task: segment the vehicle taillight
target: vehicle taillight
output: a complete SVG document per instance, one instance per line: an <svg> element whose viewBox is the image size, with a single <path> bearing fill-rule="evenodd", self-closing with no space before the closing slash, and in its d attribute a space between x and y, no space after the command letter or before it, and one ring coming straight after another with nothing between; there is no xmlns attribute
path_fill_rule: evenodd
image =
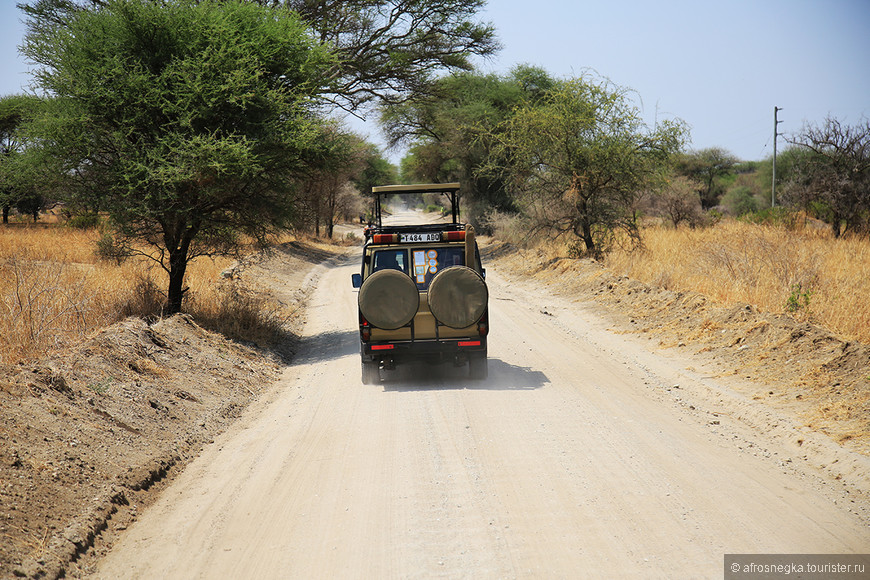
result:
<svg viewBox="0 0 870 580"><path fill-rule="evenodd" d="M372 238L372 244L389 244L398 242L399 234L375 234Z"/></svg>
<svg viewBox="0 0 870 580"><path fill-rule="evenodd" d="M371 348L372 351L387 350L393 350L396 346L392 344L382 344L380 345L372 345Z"/></svg>
<svg viewBox="0 0 870 580"><path fill-rule="evenodd" d="M371 338L371 326L369 322L360 314L360 334L362 342L369 342Z"/></svg>
<svg viewBox="0 0 870 580"><path fill-rule="evenodd" d="M450 242L457 241L464 241L466 237L466 231L450 231L448 232L442 232L442 241L446 241Z"/></svg>
<svg viewBox="0 0 870 580"><path fill-rule="evenodd" d="M478 334L483 337L487 335L489 330L488 325L488 314L484 312L484 315L479 319L478 324Z"/></svg>

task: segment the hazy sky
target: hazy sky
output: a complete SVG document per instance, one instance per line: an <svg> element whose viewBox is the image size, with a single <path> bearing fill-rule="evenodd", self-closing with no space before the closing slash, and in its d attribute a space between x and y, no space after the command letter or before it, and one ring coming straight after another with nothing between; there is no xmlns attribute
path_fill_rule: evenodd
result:
<svg viewBox="0 0 870 580"><path fill-rule="evenodd" d="M692 149L721 146L744 160L759 160L772 154L773 108L779 106L780 133L796 133L805 122L821 123L829 114L851 125L870 115L870 0L735 0L712 2L693 0L680 1L610 0L489 0L483 19L494 23L504 48L496 58L479 66L485 72L507 73L516 63L539 65L557 77L579 76L590 69L619 85L635 90L648 124L665 117L679 117L691 125ZM28 81L27 66L16 52L24 31L14 0L0 0L0 94L18 93ZM376 129L369 122L368 133L377 141Z"/></svg>

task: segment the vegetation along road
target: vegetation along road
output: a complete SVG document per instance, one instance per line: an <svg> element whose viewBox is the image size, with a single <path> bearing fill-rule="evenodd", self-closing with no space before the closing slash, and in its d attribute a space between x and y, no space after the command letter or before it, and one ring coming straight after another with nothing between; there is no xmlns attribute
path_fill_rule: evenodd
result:
<svg viewBox="0 0 870 580"><path fill-rule="evenodd" d="M491 298L490 372L487 381L468 381L465 368L417 367L388 372L380 386L363 386L360 381L355 299L349 283L355 260L325 269L313 295L300 351L279 382L195 460L125 534L99 565L94 577L189 578L417 578L720 577L724 553L868 553L867 501L862 492L796 459L797 449L780 430L753 427L753 404L710 378L688 371L677 355L651 351L635 339L609 331L605 322L584 305L552 297L542 311L542 289L530 282L516 283L503 268L488 269ZM853 460L851 482L866 483L867 459L839 448Z"/></svg>

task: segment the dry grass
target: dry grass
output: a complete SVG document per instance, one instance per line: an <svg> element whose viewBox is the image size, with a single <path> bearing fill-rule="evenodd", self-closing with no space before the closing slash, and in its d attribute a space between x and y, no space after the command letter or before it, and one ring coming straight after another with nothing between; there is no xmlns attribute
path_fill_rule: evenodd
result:
<svg viewBox="0 0 870 580"><path fill-rule="evenodd" d="M95 253L99 233L60 227L14 225L0 228L0 363L11 363L44 355L54 349L64 348L97 329L113 323L127 316L159 316L162 309L166 274L147 259L130 259L119 265L109 261L100 261ZM229 258L201 258L189 264L186 281L190 287L188 312L205 321L215 321L209 327L238 338L262 343L282 320L256 293L243 292L221 281L220 273L234 261Z"/></svg>
<svg viewBox="0 0 870 580"><path fill-rule="evenodd" d="M714 227L703 229L652 227L643 231L645 250L633 253L616 251L607 256L606 265L615 271L650 284L677 291L696 291L724 304L748 303L766 312L789 312L800 319L810 319L848 339L870 343L870 241L859 239L833 239L823 230L795 231L769 226L727 221Z"/></svg>

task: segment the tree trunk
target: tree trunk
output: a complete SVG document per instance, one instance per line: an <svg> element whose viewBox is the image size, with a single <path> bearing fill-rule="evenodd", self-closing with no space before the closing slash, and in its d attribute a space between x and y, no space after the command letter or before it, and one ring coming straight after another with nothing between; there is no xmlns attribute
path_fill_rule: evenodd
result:
<svg viewBox="0 0 870 580"><path fill-rule="evenodd" d="M166 235L164 239L169 253L169 285L167 293L167 301L166 310L169 315L177 314L181 311L183 298L186 291L184 284L184 279L189 259L189 252L192 241L199 229L199 224L188 226L176 227L174 235Z"/></svg>
<svg viewBox="0 0 870 580"><path fill-rule="evenodd" d="M595 245L592 233L591 225L587 219L582 219L582 236L588 253L592 255L595 251Z"/></svg>
<svg viewBox="0 0 870 580"><path fill-rule="evenodd" d="M589 202L587 198L580 196L576 203L577 217L574 223L574 233L583 239L587 253L594 254L595 250L595 245L592 233L592 221L589 214Z"/></svg>
<svg viewBox="0 0 870 580"><path fill-rule="evenodd" d="M167 304L166 309L168 315L178 314L181 310L183 296L185 292L184 286L184 280L187 263L187 248L185 247L183 251L180 249L170 251L169 285L167 295Z"/></svg>
<svg viewBox="0 0 870 580"><path fill-rule="evenodd" d="M9 223L9 216L11 208L11 206L9 205L4 205L2 209L2 223L7 224Z"/></svg>

